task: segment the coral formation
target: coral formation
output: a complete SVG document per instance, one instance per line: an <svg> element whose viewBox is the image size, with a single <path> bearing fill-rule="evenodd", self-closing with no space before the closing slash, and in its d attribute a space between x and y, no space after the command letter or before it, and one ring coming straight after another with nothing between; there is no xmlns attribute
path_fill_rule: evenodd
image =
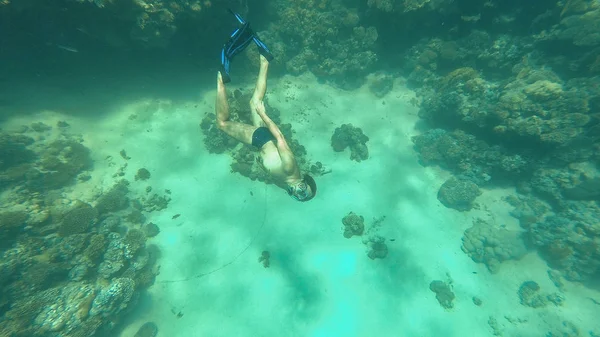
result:
<svg viewBox="0 0 600 337"><path fill-rule="evenodd" d="M146 180L150 178L151 176L150 172L146 169L144 168L140 168L137 172L134 178L136 181L139 180Z"/></svg>
<svg viewBox="0 0 600 337"><path fill-rule="evenodd" d="M344 151L348 146L351 150L350 159L359 162L368 159L369 153L366 144L370 139L362 131L361 129L350 124L342 124L340 127L336 128L331 138L331 145L334 151L339 152Z"/></svg>
<svg viewBox="0 0 600 337"><path fill-rule="evenodd" d="M494 183L501 183L513 180L528 173L532 170L530 166L534 161L528 153L522 154L512 154L504 147L497 145L492 146L474 136L459 130L450 132L440 129L433 129L412 138L415 148L419 155L420 162L424 165L438 165L455 173L457 178L466 179L480 186L485 186Z"/></svg>
<svg viewBox="0 0 600 337"><path fill-rule="evenodd" d="M116 212L125 209L129 204L129 199L127 195L129 191L128 185L129 183L125 180L121 180L113 186L110 190L103 194L101 196L96 202L96 208L101 216L108 213Z"/></svg>
<svg viewBox="0 0 600 337"><path fill-rule="evenodd" d="M474 201L481 193L481 192L476 184L466 179L458 179L453 177L447 180L440 188L438 192L438 200L447 207L462 211L469 211L473 206Z"/></svg>
<svg viewBox="0 0 600 337"><path fill-rule="evenodd" d="M160 231L159 227L155 224L151 222L147 224L146 224L143 229L146 236L146 237L150 238L154 237L160 233Z"/></svg>
<svg viewBox="0 0 600 337"><path fill-rule="evenodd" d="M108 334L134 304L140 290L151 285L156 274L155 268L157 252L146 245L146 236L141 229L126 221L128 213L142 212L131 207L127 180L120 181L111 189L94 200L69 200L63 191L74 183L81 183L75 177L93 167L90 152L79 140L38 122L23 131L41 133L52 139L39 138L35 140L25 135L0 135L0 151L8 155L19 155L22 159L1 162L3 174L18 166L25 174L11 176L11 180L3 179L2 187L11 187L16 192L3 196L3 210L0 214L0 335L5 336L26 337L90 336L101 332Z"/></svg>
<svg viewBox="0 0 600 337"><path fill-rule="evenodd" d="M434 280L429 284L429 289L436 294L436 298L441 306L446 309L452 309L454 306L453 302L455 298L455 295L452 290L449 284L440 280Z"/></svg>
<svg viewBox="0 0 600 337"><path fill-rule="evenodd" d="M261 255L258 260L258 262L262 263L263 267L266 268L270 267L270 253L267 251L263 251L261 254Z"/></svg>
<svg viewBox="0 0 600 337"><path fill-rule="evenodd" d="M473 226L465 230L462 240L462 250L476 262L485 264L491 273L497 272L502 262L508 260L517 260L523 257L528 251L522 238L523 233L515 231L510 231L505 228L495 226L486 222L480 218L473 221Z"/></svg>
<svg viewBox="0 0 600 337"><path fill-rule="evenodd" d="M378 259L382 259L386 257L388 253L388 248L384 238L380 236L376 235L371 237L370 237L367 243L369 250L367 254L369 258L373 260Z"/></svg>
<svg viewBox="0 0 600 337"><path fill-rule="evenodd" d="M79 234L87 232L90 226L94 224L98 215L98 210L87 204L83 203L75 208L66 213L63 218L58 233L62 236L66 236L74 234Z"/></svg>
<svg viewBox="0 0 600 337"><path fill-rule="evenodd" d="M356 8L350 7L338 0L317 1L313 0L302 0L298 1L283 1L273 4L277 17L268 36L264 36L265 42L287 41L281 45L279 56L285 63L287 71L293 74L299 74L309 71L321 78L345 88L351 88L359 86L364 82L364 78L378 60L375 50L375 45L378 39L378 30L373 26L361 24L361 18Z"/></svg>
<svg viewBox="0 0 600 337"><path fill-rule="evenodd" d="M352 212L351 212L342 219L344 227L344 232L343 234L345 238L350 238L353 236L362 236L364 229L364 218Z"/></svg>
<svg viewBox="0 0 600 337"><path fill-rule="evenodd" d="M539 308L544 307L551 303L558 305L562 305L564 299L561 295L557 293L553 293L549 294L540 293L540 287L536 282L532 281L525 281L520 287L518 291L519 298L522 305L527 306L534 308Z"/></svg>

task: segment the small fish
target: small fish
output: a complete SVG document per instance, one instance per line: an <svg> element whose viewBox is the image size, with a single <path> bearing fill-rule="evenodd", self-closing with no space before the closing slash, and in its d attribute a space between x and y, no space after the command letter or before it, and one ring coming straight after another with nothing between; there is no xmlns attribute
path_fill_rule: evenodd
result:
<svg viewBox="0 0 600 337"><path fill-rule="evenodd" d="M79 52L76 48L68 46L60 45L57 44L56 47L63 50L74 53L78 53Z"/></svg>
<svg viewBox="0 0 600 337"><path fill-rule="evenodd" d="M176 214L172 216L172 219L177 219L179 216L180 218L180 214Z"/></svg>

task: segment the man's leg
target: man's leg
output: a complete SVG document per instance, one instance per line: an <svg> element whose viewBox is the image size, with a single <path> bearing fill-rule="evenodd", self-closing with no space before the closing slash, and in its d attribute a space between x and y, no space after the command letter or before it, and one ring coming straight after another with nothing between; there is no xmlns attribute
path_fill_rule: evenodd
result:
<svg viewBox="0 0 600 337"><path fill-rule="evenodd" d="M216 111L217 127L230 136L246 144L252 144L252 136L257 127L232 121L229 121L229 107L226 94L225 86L220 72L218 72L217 81L217 90L216 105L215 107Z"/></svg>
<svg viewBox="0 0 600 337"><path fill-rule="evenodd" d="M267 82L267 76L269 63L267 59L262 55L260 55L260 68L254 92L250 102L250 106L252 115L253 124L258 127L261 126L266 126L260 117L256 112L255 109L257 103L263 100L266 92Z"/></svg>

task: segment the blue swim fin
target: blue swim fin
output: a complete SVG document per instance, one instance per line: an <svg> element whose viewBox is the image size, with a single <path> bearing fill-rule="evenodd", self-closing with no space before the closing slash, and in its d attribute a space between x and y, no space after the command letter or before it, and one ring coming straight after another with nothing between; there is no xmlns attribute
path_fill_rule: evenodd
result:
<svg viewBox="0 0 600 337"><path fill-rule="evenodd" d="M252 40L257 45L260 54L264 56L269 62L274 58L272 54L266 46L251 29L249 23L247 22L238 14L229 9L229 12L233 14L240 24L241 26L233 31L223 48L221 54L221 73L224 83L230 82L230 64L235 55L243 51Z"/></svg>

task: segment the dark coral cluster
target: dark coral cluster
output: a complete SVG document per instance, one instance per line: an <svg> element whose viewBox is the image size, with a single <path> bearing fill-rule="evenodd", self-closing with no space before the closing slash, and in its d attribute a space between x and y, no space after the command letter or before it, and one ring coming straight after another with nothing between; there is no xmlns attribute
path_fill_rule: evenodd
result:
<svg viewBox="0 0 600 337"><path fill-rule="evenodd" d="M540 253L548 262L550 266L562 272L563 276L568 280L585 282L595 280L600 274L600 221L600 206L591 203L568 201L563 211L553 211L549 205L538 200L534 197L523 197L509 200L515 207L512 215L519 219L521 225L526 231L526 238L529 244L538 249Z"/></svg>
<svg viewBox="0 0 600 337"><path fill-rule="evenodd" d="M30 126L25 126L17 133L6 133L0 132L0 190L9 189L32 192L44 193L74 183L78 180L87 180L86 172L93 167L89 149L82 144L82 140L61 130L53 133L53 128L43 124L45 128L40 128L40 123L34 123ZM51 141L36 142L36 138L44 141L45 137L51 137Z"/></svg>
<svg viewBox="0 0 600 337"><path fill-rule="evenodd" d="M364 76L371 72L378 59L375 49L378 36L378 32L376 27L362 23L360 13L357 8L349 6L341 0L291 0L274 2L274 10L276 14L276 19L266 39L269 42L273 41L278 48L278 55L285 63L287 71L297 75L309 71L321 78L346 88L351 88L361 85L364 81Z"/></svg>
<svg viewBox="0 0 600 337"><path fill-rule="evenodd" d="M361 128L353 126L352 124L342 124L340 127L336 128L331 138L331 145L334 151L341 152L348 148L350 149L350 159L359 162L368 159L369 155L368 148L365 144L369 141L369 137L364 134Z"/></svg>
<svg viewBox="0 0 600 337"><path fill-rule="evenodd" d="M494 271L500 261L521 256L525 250L522 241L530 248L537 249L553 268L559 269L568 280L589 281L598 277L597 210L600 199L600 86L598 49L600 41L592 30L598 25L594 20L600 12L597 2L570 0L556 5L543 1L527 9L493 2L474 6L469 10L482 15L470 16L462 1L370 1L369 6L390 13L417 13L448 18L452 28L449 32L420 38L402 53L404 61L403 69L409 85L416 89L420 102L419 116L427 123L428 129L412 139L423 165L438 165L452 172L456 176L443 185L438 196L443 205L465 211L470 208L479 188L516 186L520 196L511 201L517 209L514 213L521 223L522 233L514 233L477 224L465 232L462 248L476 261L485 263ZM458 7L461 11L460 21L449 20Z"/></svg>
<svg viewBox="0 0 600 337"><path fill-rule="evenodd" d="M135 204L147 204L132 196L127 181L120 181L100 196L89 200L72 200L65 196L70 186L78 182L77 177L92 165L90 151L79 141L63 133L51 134L53 128L41 129L36 125L33 132L44 132L48 138L40 138L26 130L21 134L1 134L0 152L11 155L2 158L2 176L9 175L13 178L5 181L3 188L11 192L3 194L0 215L0 336L61 336L70 337L109 333L134 306L141 290L153 284L158 271L156 263L158 256L157 247L147 244L147 233L154 236L159 232L155 225L148 229L140 224L129 221L127 214L133 210ZM16 177L9 172L17 166L26 174Z"/></svg>

